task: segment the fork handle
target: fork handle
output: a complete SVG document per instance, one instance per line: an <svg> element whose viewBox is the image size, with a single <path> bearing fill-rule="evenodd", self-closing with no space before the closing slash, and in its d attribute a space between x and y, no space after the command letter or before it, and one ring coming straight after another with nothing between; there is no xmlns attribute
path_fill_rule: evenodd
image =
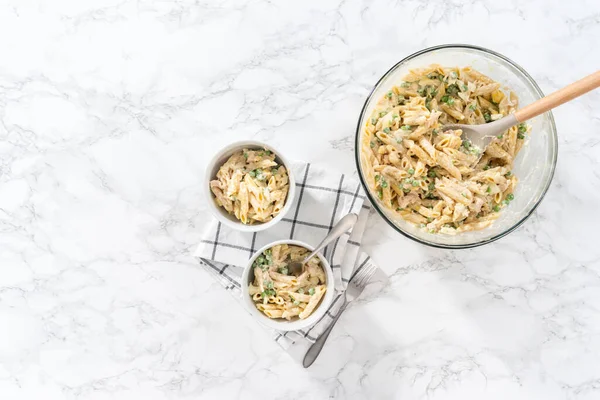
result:
<svg viewBox="0 0 600 400"><path fill-rule="evenodd" d="M515 112L515 116L518 122L523 122L534 117L565 103L590 91L599 87L600 85L600 70L593 73L561 89L530 104Z"/></svg>
<svg viewBox="0 0 600 400"><path fill-rule="evenodd" d="M344 302L338 311L337 315L336 315L331 323L321 335L317 339L311 346L308 350L303 360L303 365L305 369L312 365L320 353L328 337L339 318L347 306L348 302L344 295Z"/></svg>

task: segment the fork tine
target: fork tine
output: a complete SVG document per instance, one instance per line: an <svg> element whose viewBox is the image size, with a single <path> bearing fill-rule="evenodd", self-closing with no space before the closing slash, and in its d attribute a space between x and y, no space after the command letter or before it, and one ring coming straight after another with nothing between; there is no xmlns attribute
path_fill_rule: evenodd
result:
<svg viewBox="0 0 600 400"><path fill-rule="evenodd" d="M355 278L357 282L358 282L363 279L363 278L366 274L368 272L369 266L370 265L366 265L357 273Z"/></svg>
<svg viewBox="0 0 600 400"><path fill-rule="evenodd" d="M364 267L364 275L362 276L360 281L358 281L358 284L362 286L366 285L375 273L377 269L377 268L374 264L370 264Z"/></svg>
<svg viewBox="0 0 600 400"><path fill-rule="evenodd" d="M377 269L375 265L370 263L366 265L359 271L356 274L351 280L351 282L358 286L362 286L366 285Z"/></svg>
<svg viewBox="0 0 600 400"><path fill-rule="evenodd" d="M350 279L350 282L356 282L358 277L362 276L364 268L362 268L357 271L354 272Z"/></svg>
<svg viewBox="0 0 600 400"><path fill-rule="evenodd" d="M364 273L364 269L367 265L368 258L365 262L364 260L355 272L354 270L353 273L350 278L350 280L354 280L355 278L363 273Z"/></svg>

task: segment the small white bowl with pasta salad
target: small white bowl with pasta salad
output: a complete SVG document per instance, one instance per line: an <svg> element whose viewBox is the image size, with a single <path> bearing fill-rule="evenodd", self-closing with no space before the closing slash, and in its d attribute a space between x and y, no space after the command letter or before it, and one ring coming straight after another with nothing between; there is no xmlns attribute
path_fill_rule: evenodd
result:
<svg viewBox="0 0 600 400"><path fill-rule="evenodd" d="M255 232L267 229L277 223L290 210L295 194L295 180L289 164L275 148L262 142L247 140L233 143L220 150L209 163L206 170L205 183L205 191L209 207L214 216L222 223L234 229L245 232Z"/></svg>
<svg viewBox="0 0 600 400"><path fill-rule="evenodd" d="M242 275L242 294L244 304L250 313L262 324L274 329L284 331L291 331L307 328L321 319L332 303L335 289L333 273L327 260L319 253L310 259L301 273L297 276L292 274L288 267L291 262L301 260L313 251L314 247L298 240L280 240L269 244L258 250L251 258Z"/></svg>

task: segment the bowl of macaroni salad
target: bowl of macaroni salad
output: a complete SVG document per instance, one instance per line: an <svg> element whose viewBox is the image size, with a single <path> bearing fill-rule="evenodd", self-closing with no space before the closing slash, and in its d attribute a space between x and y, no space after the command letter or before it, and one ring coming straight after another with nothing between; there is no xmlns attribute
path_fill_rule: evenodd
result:
<svg viewBox="0 0 600 400"><path fill-rule="evenodd" d="M251 314L263 324L274 329L288 331L302 329L312 325L322 317L333 301L334 287L334 280L331 268L326 259L320 254L315 255L305 265L302 273L295 275L287 268L290 263L304 258L315 248L303 242L292 240L282 240L265 245L253 255L243 273L242 280L242 294L244 303Z"/></svg>
<svg viewBox="0 0 600 400"><path fill-rule="evenodd" d="M543 97L541 90L525 71L506 57L486 49L463 45L448 45L427 49L412 55L396 64L376 85L363 107L356 134L356 158L360 179L376 209L391 226L403 235L427 245L446 248L466 248L489 243L513 231L530 216L542 199L552 180L557 158L557 136L552 114L548 113L513 127L497 136L485 150L478 149L462 136L462 130L442 130L445 124L484 124L505 117L523 106Z"/></svg>
<svg viewBox="0 0 600 400"><path fill-rule="evenodd" d="M243 141L231 144L217 153L207 167L205 181L207 185L205 189L207 196L207 201L212 212L219 221L235 229L247 232L254 232L266 229L278 222L287 212L290 208L295 194L295 180L289 164L278 151L271 146L257 141Z"/></svg>

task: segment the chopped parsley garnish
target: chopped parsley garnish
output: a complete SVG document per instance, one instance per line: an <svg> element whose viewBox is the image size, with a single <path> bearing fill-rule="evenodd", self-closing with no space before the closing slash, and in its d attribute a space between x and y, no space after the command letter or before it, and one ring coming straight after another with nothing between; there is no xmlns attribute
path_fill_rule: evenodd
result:
<svg viewBox="0 0 600 400"><path fill-rule="evenodd" d="M478 154L480 153L480 149L475 146L474 147L470 141L466 139L462 141L462 146L466 151L467 153L474 154Z"/></svg>
<svg viewBox="0 0 600 400"><path fill-rule="evenodd" d="M505 174L505 178L506 177L508 178L512 176L512 172L510 171L509 171Z"/></svg>
<svg viewBox="0 0 600 400"><path fill-rule="evenodd" d="M488 123L486 122L491 122L491 116L489 112L486 112L483 114L485 122Z"/></svg>
<svg viewBox="0 0 600 400"><path fill-rule="evenodd" d="M263 269L262 267L266 265L267 263L267 261L264 255L261 255L257 257L253 264L254 267L261 267L261 269Z"/></svg>
<svg viewBox="0 0 600 400"><path fill-rule="evenodd" d="M261 296L264 298L270 296L275 296L276 294L276 293L274 289L267 289L261 293Z"/></svg>
<svg viewBox="0 0 600 400"><path fill-rule="evenodd" d="M263 284L267 289L273 289L274 285L273 281L264 281Z"/></svg>
<svg viewBox="0 0 600 400"><path fill-rule="evenodd" d="M519 133L523 134L527 132L527 126L523 123L522 123L518 125L518 133Z"/></svg>
<svg viewBox="0 0 600 400"><path fill-rule="evenodd" d="M252 177L252 172L254 172L254 176L257 180L262 181L266 179L266 177L263 172L262 169L259 168L254 170L250 173Z"/></svg>
<svg viewBox="0 0 600 400"><path fill-rule="evenodd" d="M391 91L390 90L387 94L388 99L391 99L392 98L393 92Z"/></svg>
<svg viewBox="0 0 600 400"><path fill-rule="evenodd" d="M487 193L491 193L491 188L489 185L486 190Z"/></svg>
<svg viewBox="0 0 600 400"><path fill-rule="evenodd" d="M265 251L264 254L265 263L269 265L271 265L273 261L272 256L272 251L273 250L269 249Z"/></svg>
<svg viewBox="0 0 600 400"><path fill-rule="evenodd" d="M451 97L447 95L444 95L440 100L448 105L453 105L454 103L454 99Z"/></svg>
<svg viewBox="0 0 600 400"><path fill-rule="evenodd" d="M469 105L469 109L473 111L477 110L476 109L476 105L477 104L473 103Z"/></svg>
<svg viewBox="0 0 600 400"><path fill-rule="evenodd" d="M451 95L455 95L459 92L459 88L457 84L452 84L447 87L446 92L450 94Z"/></svg>
<svg viewBox="0 0 600 400"><path fill-rule="evenodd" d="M425 88L421 88L417 90L417 92L420 96L424 97L426 96L425 92L426 90Z"/></svg>
<svg viewBox="0 0 600 400"><path fill-rule="evenodd" d="M428 189L429 191L433 191L435 189L435 185L432 181L430 184L429 182Z"/></svg>
<svg viewBox="0 0 600 400"><path fill-rule="evenodd" d="M522 139L521 140L525 139L525 135L521 133L518 133L517 135L518 139Z"/></svg>

